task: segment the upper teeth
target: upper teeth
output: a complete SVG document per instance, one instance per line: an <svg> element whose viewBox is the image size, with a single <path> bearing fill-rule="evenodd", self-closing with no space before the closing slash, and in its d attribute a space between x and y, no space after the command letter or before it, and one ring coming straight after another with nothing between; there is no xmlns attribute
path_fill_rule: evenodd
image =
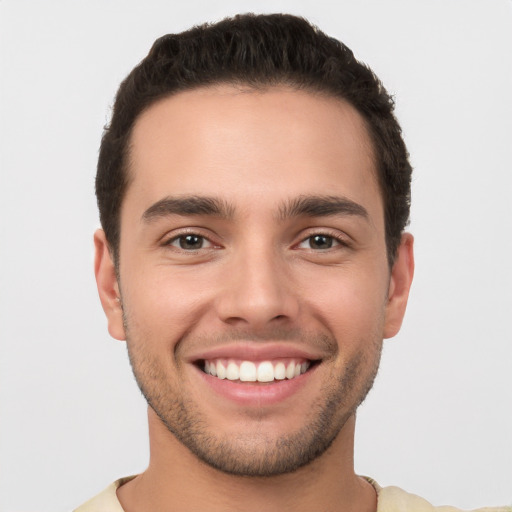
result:
<svg viewBox="0 0 512 512"><path fill-rule="evenodd" d="M309 361L292 360L284 361L262 361L257 363L250 361L220 360L206 360L204 364L204 371L213 376L234 381L238 380L246 382L270 382L277 380L291 379L300 375L306 372L310 365Z"/></svg>

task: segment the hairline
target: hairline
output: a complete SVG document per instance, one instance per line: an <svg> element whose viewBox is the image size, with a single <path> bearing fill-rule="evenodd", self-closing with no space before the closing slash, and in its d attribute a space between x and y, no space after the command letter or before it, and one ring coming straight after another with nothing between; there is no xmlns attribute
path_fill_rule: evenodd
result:
<svg viewBox="0 0 512 512"><path fill-rule="evenodd" d="M134 179L133 159L131 158L133 151L133 133L136 126L142 116L154 107L168 99L181 94L201 90L213 90L226 85L243 93L265 93L271 90L288 90L292 92L300 92L329 99L340 101L355 111L362 122L366 135L362 142L367 151L372 165L372 175L376 182L380 196L383 210L385 243L388 262L391 268L393 261L389 254L389 241L387 236L388 222L386 211L386 200L381 167L382 163L378 153L378 146L371 123L355 104L341 94L337 94L332 88L315 83L301 83L299 78L296 82L289 76L258 80L245 80L237 78L216 80L209 83L187 85L165 93L154 98L145 105L135 117L125 135L125 144L123 148L121 170L123 178L123 185L116 223L116 236L114 241L108 240L109 250L113 258L115 266L119 267L121 234L121 214L127 192Z"/></svg>

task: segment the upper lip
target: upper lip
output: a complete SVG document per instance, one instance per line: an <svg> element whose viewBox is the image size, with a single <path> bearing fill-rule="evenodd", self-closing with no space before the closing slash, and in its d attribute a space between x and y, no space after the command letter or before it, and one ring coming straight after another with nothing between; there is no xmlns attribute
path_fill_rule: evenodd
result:
<svg viewBox="0 0 512 512"><path fill-rule="evenodd" d="M306 347L296 345L291 342L264 342L260 341L256 342L240 341L218 346L194 353L185 358L190 362L196 362L200 360L227 359L236 359L243 360L260 361L284 358L289 358L313 360L317 360L322 359L322 355L318 352Z"/></svg>

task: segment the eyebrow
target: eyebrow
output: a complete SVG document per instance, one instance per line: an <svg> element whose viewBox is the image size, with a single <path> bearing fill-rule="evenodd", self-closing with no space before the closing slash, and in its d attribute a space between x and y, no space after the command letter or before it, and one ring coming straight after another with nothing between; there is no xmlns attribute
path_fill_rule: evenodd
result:
<svg viewBox="0 0 512 512"><path fill-rule="evenodd" d="M323 217L337 215L359 216L365 219L369 218L367 210L361 205L347 198L336 196L314 196L304 195L293 199L283 205L279 210L278 215L281 220L300 216L315 217Z"/></svg>
<svg viewBox="0 0 512 512"><path fill-rule="evenodd" d="M147 222L171 215L179 215L183 216L198 215L204 215L213 216L221 218L230 218L233 216L234 208L226 202L217 198L204 196L187 196L183 197L167 197L160 200L148 208L142 215L142 220Z"/></svg>
<svg viewBox="0 0 512 512"><path fill-rule="evenodd" d="M171 215L179 215L183 216L200 215L212 216L224 219L233 218L235 209L231 204L218 198L206 196L185 196L183 197L165 197L152 205L142 214L142 219L147 222ZM357 216L367 219L369 214L363 206L345 197L333 196L315 196L303 195L283 203L278 210L278 220L284 220L290 218L303 216L312 217L324 217L338 215L346 215Z"/></svg>

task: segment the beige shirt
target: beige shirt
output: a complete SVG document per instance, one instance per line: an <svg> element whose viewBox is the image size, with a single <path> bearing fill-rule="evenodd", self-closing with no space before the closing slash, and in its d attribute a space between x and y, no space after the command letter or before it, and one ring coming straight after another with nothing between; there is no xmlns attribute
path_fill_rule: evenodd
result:
<svg viewBox="0 0 512 512"><path fill-rule="evenodd" d="M397 487L393 486L382 488L372 479L365 477L374 487L377 492L378 500L377 512L462 512L461 509L449 506L445 506L435 507L422 498L416 495L408 493ZM124 511L117 497L116 491L118 487L135 477L127 477L116 481L98 495L77 508L74 512L124 512ZM473 512L512 512L512 506L504 507L487 507L474 510Z"/></svg>

